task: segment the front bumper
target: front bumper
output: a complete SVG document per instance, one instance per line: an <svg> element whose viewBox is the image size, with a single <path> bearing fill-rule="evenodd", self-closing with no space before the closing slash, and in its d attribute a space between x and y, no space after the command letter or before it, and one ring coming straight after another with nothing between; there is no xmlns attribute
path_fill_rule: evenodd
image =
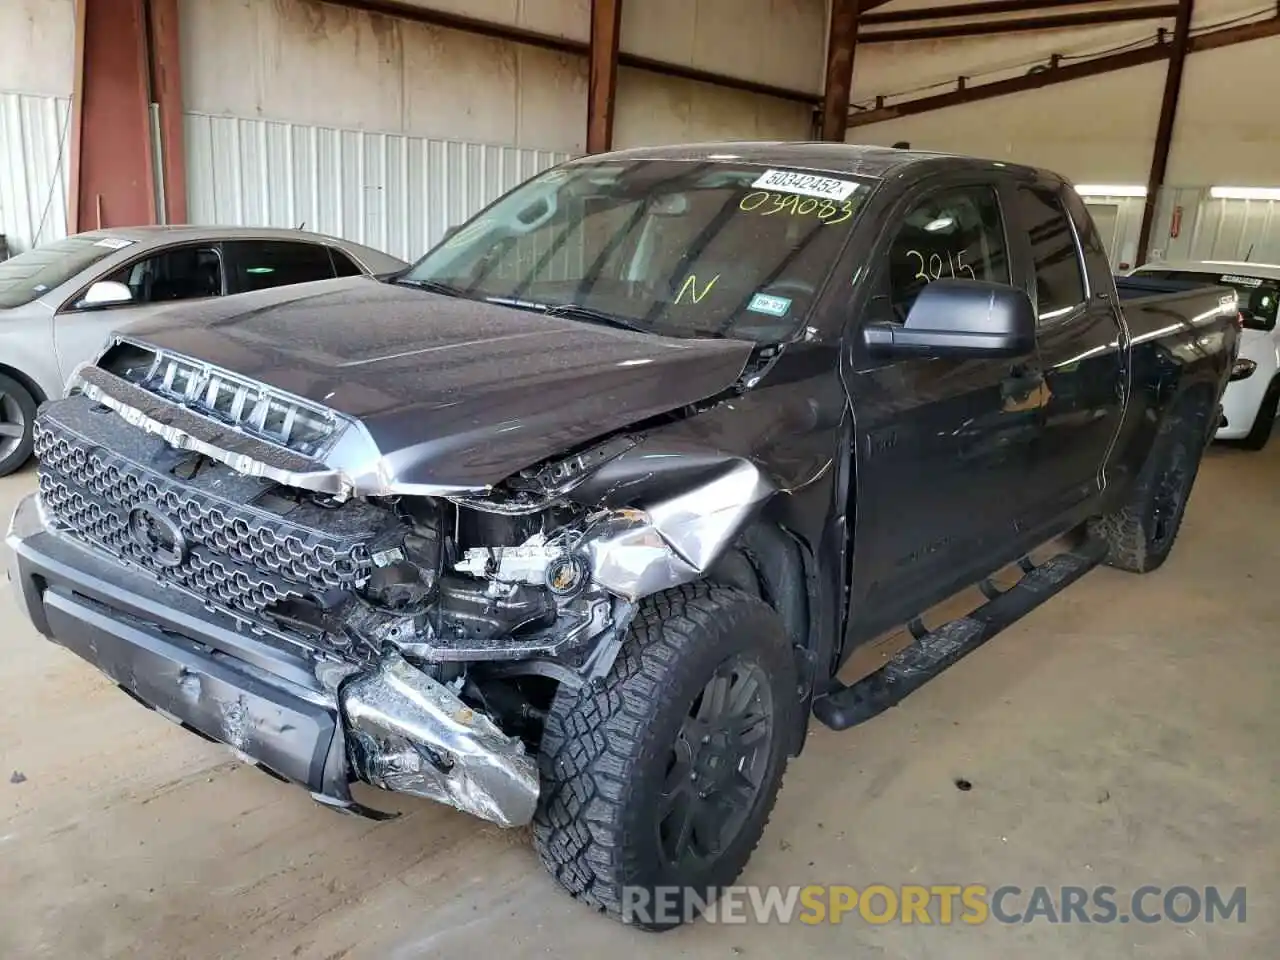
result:
<svg viewBox="0 0 1280 960"><path fill-rule="evenodd" d="M40 633L91 663L137 700L205 738L228 744L241 755L279 778L304 786L317 801L344 811L382 817L354 802L350 790L349 738L356 745L355 766L379 775L363 777L379 786L441 800L506 826L529 822L538 794L536 766L518 741L504 736L486 717L469 709L449 690L403 662L354 675L341 684L320 682L313 662L303 652L242 632L227 617L207 611L197 599L161 585L144 573L114 561L47 527L35 493L18 504L6 540L13 553L9 573L26 615Z"/></svg>

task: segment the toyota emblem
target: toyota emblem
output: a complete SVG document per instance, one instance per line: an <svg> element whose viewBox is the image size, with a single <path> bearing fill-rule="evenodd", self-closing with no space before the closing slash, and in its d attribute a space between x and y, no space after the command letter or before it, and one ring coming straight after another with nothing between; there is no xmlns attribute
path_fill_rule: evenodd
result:
<svg viewBox="0 0 1280 960"><path fill-rule="evenodd" d="M166 567L177 567L187 558L188 544L179 526L169 517L159 512L148 504L132 510L129 519L129 528L132 538L159 564Z"/></svg>

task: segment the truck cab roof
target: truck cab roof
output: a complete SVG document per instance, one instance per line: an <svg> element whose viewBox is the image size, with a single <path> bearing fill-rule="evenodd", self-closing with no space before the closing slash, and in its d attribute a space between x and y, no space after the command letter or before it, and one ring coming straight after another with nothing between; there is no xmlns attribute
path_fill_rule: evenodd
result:
<svg viewBox="0 0 1280 960"><path fill-rule="evenodd" d="M946 169L952 171L960 169L1021 174L1057 180L1057 175L1021 165L944 153L875 146L825 142L744 141L639 147L581 158L573 163L607 160L664 160L721 161L765 165L780 165L880 179L887 179L913 173L921 175Z"/></svg>

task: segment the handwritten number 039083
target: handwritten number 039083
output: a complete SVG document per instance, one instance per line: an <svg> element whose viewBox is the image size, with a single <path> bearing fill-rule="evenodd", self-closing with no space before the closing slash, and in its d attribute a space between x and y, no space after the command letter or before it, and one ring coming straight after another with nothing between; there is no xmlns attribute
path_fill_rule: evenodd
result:
<svg viewBox="0 0 1280 960"><path fill-rule="evenodd" d="M928 283L941 278L945 267L949 265L951 278L963 278L967 273L968 279L976 279L976 275L972 266L963 262L965 251L961 251L953 257L950 251L947 252L947 264L944 264L941 255L936 253L932 254L926 259L921 252L909 249L906 253L909 258L915 258L918 262L918 268L914 278Z"/></svg>
<svg viewBox="0 0 1280 960"><path fill-rule="evenodd" d="M762 216L769 216L785 211L792 216L806 216L815 215L827 225L835 225L847 221L853 215L853 203L849 200L839 201L774 193L769 191L753 191L742 198L739 205L741 210L748 212L759 210Z"/></svg>

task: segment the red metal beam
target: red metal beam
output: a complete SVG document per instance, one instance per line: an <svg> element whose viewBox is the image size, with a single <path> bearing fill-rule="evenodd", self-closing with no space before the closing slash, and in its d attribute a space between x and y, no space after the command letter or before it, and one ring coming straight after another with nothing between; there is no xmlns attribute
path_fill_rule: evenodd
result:
<svg viewBox="0 0 1280 960"><path fill-rule="evenodd" d="M164 223L187 223L187 208L180 57L179 14L179 0L147 0L149 17L149 48L151 101L157 105L161 182L163 186L163 203Z"/></svg>
<svg viewBox="0 0 1280 960"><path fill-rule="evenodd" d="M609 151L612 146L617 83L618 61L622 0L591 0L588 87L588 104L586 149L589 154Z"/></svg>
<svg viewBox="0 0 1280 960"><path fill-rule="evenodd" d="M1000 80L960 89L852 114L849 120L849 127L863 126L899 117L915 115L932 111L1040 88L1107 73L1161 60L1167 56L1167 50L1160 44L1108 55L1051 68L1045 68L1044 72Z"/></svg>
<svg viewBox="0 0 1280 960"><path fill-rule="evenodd" d="M1190 24L1193 12L1193 0L1179 0L1173 42L1171 47L1147 188L1135 262L1141 264L1146 261L1159 191L1164 182L1175 123L1186 56L1188 52Z"/></svg>
<svg viewBox="0 0 1280 960"><path fill-rule="evenodd" d="M1011 19L1001 19L862 32L858 39L863 43L907 42L996 35L1006 33L1058 29L1175 17L1179 6L1175 3L1157 4Z"/></svg>
<svg viewBox="0 0 1280 960"><path fill-rule="evenodd" d="M573 55L589 56L589 44L573 39L551 35L468 16L418 6L399 0L320 0L333 5L361 10ZM649 72L810 105L817 105L821 98L812 92L759 83L741 78L666 62L620 51L617 59L620 66ZM890 0L874 0L872 5L878 6Z"/></svg>
<svg viewBox="0 0 1280 960"><path fill-rule="evenodd" d="M858 0L832 0L823 99L820 121L819 138L826 141L844 142L848 118L858 26L859 6Z"/></svg>
<svg viewBox="0 0 1280 960"><path fill-rule="evenodd" d="M920 8L865 15L862 20L863 25L875 25L959 18L965 17L1025 13L1060 7L1079 7L1114 3L1116 0L975 0L968 2L939 7ZM863 10L870 8L865 4Z"/></svg>
<svg viewBox="0 0 1280 960"><path fill-rule="evenodd" d="M1112 72L1162 60L1169 56L1169 44L1155 44L1121 53L1101 56L1063 66L1045 67L1041 72L975 85L967 85L960 89L852 113L849 120L849 127L859 127L901 117L921 114L944 108L972 103ZM1190 38L1187 51L1194 53L1280 35L1280 16L1232 27L1216 29Z"/></svg>
<svg viewBox="0 0 1280 960"><path fill-rule="evenodd" d="M78 101L78 129L74 228L78 230L152 223L156 220L154 171L151 144L145 11L142 0L79 0L83 4L82 35L76 39L83 58L77 69L82 72Z"/></svg>

